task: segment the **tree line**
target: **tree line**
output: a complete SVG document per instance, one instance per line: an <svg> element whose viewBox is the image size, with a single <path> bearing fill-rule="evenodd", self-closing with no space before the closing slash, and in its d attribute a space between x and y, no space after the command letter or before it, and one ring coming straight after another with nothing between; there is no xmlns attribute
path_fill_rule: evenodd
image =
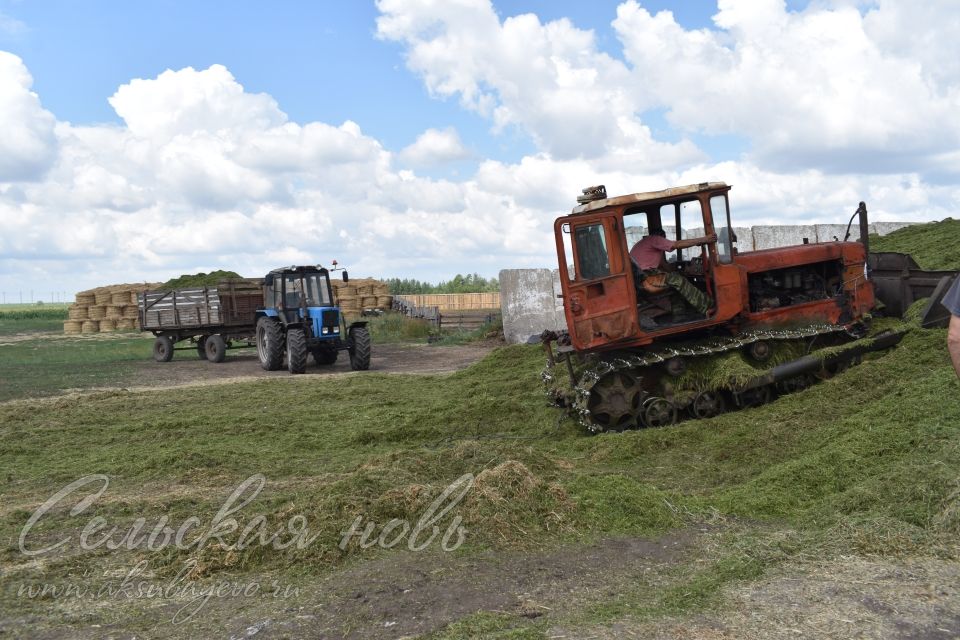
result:
<svg viewBox="0 0 960 640"><path fill-rule="evenodd" d="M432 294L499 292L499 283L497 278L485 278L475 273L463 275L458 274L448 281L442 281L437 284L406 278L390 278L386 280L392 295Z"/></svg>

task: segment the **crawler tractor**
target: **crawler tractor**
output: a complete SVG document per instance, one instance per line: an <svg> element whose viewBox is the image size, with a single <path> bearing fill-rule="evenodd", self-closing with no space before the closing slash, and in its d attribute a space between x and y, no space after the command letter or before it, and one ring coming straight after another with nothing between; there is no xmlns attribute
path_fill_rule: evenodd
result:
<svg viewBox="0 0 960 640"><path fill-rule="evenodd" d="M708 418L730 409L758 406L781 394L800 390L857 362L865 352L890 348L902 339L902 331L871 332L871 320L881 306L900 315L915 298L933 296L922 315L926 326L942 321L936 304L956 274L949 272L922 272L908 256L893 253L869 254L867 209L862 202L848 223L844 240L740 252L730 219L729 185L716 182L608 198L604 186L585 189L572 213L557 219L554 226L567 331L542 335L548 361L543 377L553 401L567 408L591 431L619 431L632 428L666 426L686 417ZM655 270L641 270L630 249L653 229L682 244ZM677 282L679 276L695 289L694 297L708 302L705 314L692 308L668 282ZM854 218L859 218L857 241L848 241Z"/></svg>

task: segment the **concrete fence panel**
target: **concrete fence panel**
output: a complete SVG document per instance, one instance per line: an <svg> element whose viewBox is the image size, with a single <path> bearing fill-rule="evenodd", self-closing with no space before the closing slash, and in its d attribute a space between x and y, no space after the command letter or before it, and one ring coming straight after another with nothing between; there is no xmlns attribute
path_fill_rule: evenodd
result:
<svg viewBox="0 0 960 640"><path fill-rule="evenodd" d="M518 343L525 342L532 336L538 335L545 330L558 330L565 329L562 311L562 305L558 305L555 291L559 291L558 271L551 269L506 269L500 271L499 276L504 335L507 342Z"/></svg>

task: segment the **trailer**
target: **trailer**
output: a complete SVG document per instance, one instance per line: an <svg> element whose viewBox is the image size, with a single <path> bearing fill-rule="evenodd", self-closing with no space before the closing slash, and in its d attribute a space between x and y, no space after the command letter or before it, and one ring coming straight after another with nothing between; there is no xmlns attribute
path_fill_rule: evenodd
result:
<svg viewBox="0 0 960 640"><path fill-rule="evenodd" d="M200 358L218 363L224 360L227 349L242 347L255 346L257 311L264 306L263 284L259 280L241 279L224 279L217 286L161 291L144 291L138 295L138 314L141 331L150 331L156 337L152 355L157 362L169 362L176 350L196 350ZM189 347L176 347L181 342L190 342Z"/></svg>

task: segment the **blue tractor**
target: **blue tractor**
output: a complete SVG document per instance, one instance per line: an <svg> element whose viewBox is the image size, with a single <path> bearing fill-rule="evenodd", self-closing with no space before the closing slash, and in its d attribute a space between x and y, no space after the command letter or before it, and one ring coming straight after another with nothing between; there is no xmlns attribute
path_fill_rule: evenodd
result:
<svg viewBox="0 0 960 640"><path fill-rule="evenodd" d="M340 351L348 351L352 370L365 370L370 367L371 341L367 323L360 320L347 325L333 299L328 270L318 266L301 266L276 269L267 274L263 282L264 306L256 312L256 346L262 367L266 370L279 370L285 361L290 374L305 373L308 355L311 354L318 365L330 365L336 362ZM349 278L344 270L343 278L346 282Z"/></svg>

